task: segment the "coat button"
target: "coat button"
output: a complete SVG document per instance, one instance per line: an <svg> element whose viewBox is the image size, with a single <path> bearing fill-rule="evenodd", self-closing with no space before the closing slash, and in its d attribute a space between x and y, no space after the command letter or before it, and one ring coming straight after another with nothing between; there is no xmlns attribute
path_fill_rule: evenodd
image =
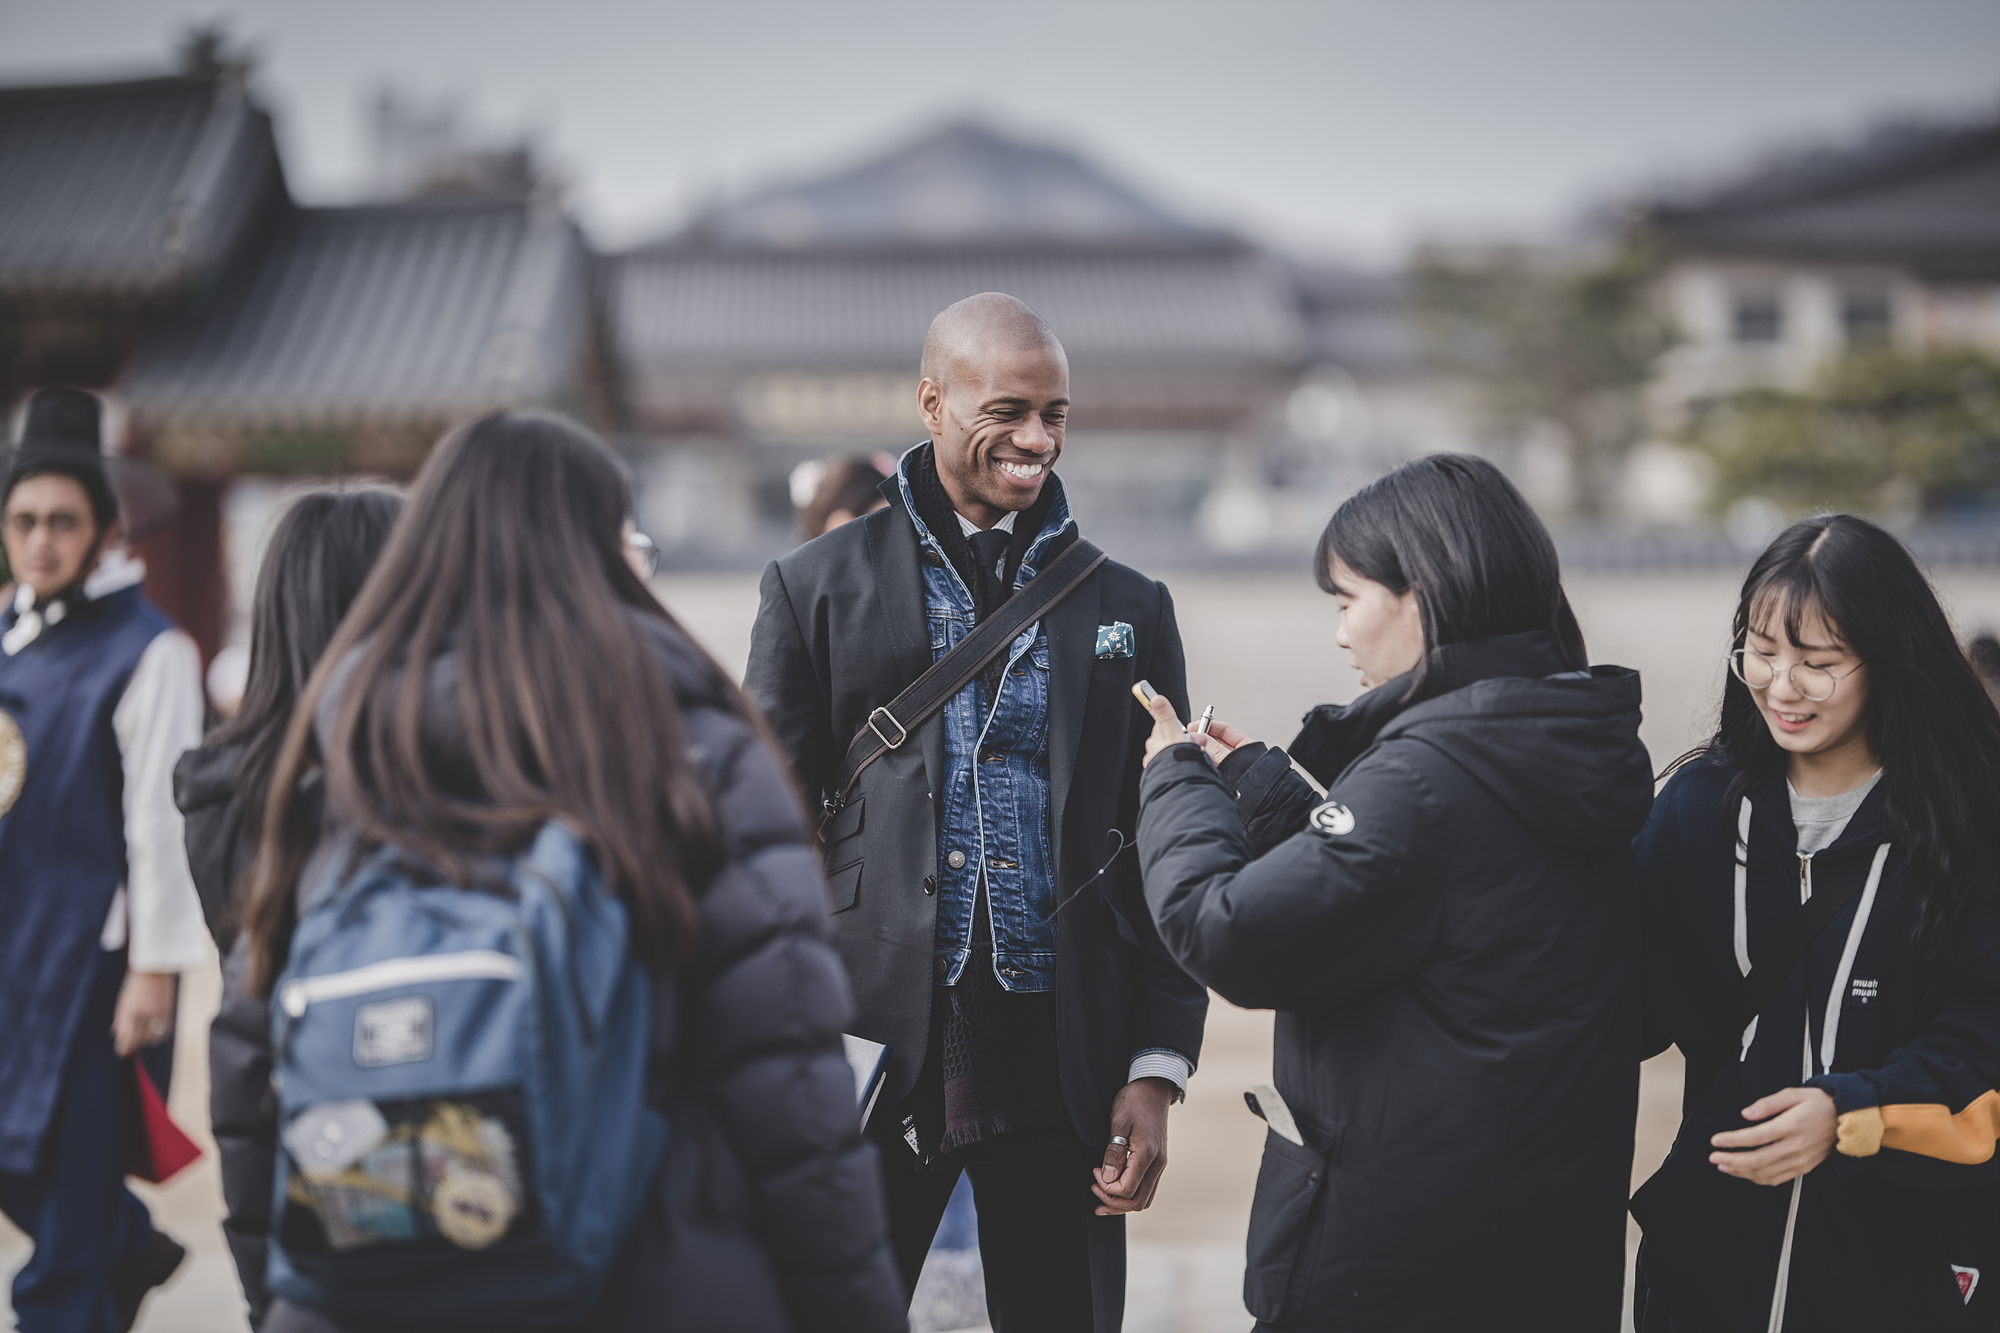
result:
<svg viewBox="0 0 2000 1333"><path fill-rule="evenodd" d="M936 888L936 877L928 875L923 879L923 889L926 895L934 895Z"/></svg>
<svg viewBox="0 0 2000 1333"><path fill-rule="evenodd" d="M935 979L941 981L945 979L948 971L947 962L943 957L934 958L933 970Z"/></svg>
<svg viewBox="0 0 2000 1333"><path fill-rule="evenodd" d="M954 870L962 869L966 863L966 857L962 851L952 851L947 858L947 865Z"/></svg>

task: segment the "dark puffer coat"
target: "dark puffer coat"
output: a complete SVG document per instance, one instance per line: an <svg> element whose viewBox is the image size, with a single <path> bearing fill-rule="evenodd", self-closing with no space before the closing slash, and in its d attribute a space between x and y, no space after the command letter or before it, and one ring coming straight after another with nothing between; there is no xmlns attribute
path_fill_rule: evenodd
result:
<svg viewBox="0 0 2000 1333"><path fill-rule="evenodd" d="M593 1333L778 1333L785 1330L901 1330L907 1327L900 1285L888 1247L874 1149L860 1135L851 1073L840 1041L853 1009L847 981L829 945L824 887L784 762L747 721L731 712L724 684L674 627L641 617L676 683L693 756L724 832L724 866L701 895L699 947L670 983L654 985L649 1094L671 1120L669 1147L655 1189L600 1308L576 1325ZM268 1220L276 1126L269 1077L267 1004L228 993L213 1036L216 1126L233 1226L232 1245L247 1289L263 1286L262 1222ZM323 1320L280 1302L263 1325L268 1333L325 1329ZM451 708L426 718L426 734L448 757L461 742ZM448 658L432 669L431 698L443 702L454 697Z"/></svg>
<svg viewBox="0 0 2000 1333"><path fill-rule="evenodd" d="M1286 752L1246 745L1217 769L1191 744L1162 751L1145 773L1138 841L1148 902L1165 942L1191 974L1237 1005L1277 1009L1274 1080L1307 1142L1304 1147L1269 1132L1249 1230L1246 1303L1264 1328L1434 1333L1618 1329L1640 1036L1636 917L1628 841L1644 822L1652 794L1648 758L1638 739L1639 679L1629 670L1566 671L1551 635L1527 634L1449 646L1432 653L1421 699L1406 703L1407 677L1310 717L1291 753L1330 789L1323 802L1291 770Z"/></svg>

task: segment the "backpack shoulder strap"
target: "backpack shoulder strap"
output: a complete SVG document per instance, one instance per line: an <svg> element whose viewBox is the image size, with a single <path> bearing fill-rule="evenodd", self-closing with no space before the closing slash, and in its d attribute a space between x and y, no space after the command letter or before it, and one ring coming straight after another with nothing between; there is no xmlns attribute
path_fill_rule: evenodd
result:
<svg viewBox="0 0 2000 1333"><path fill-rule="evenodd" d="M1089 542L1079 539L887 704L873 710L850 743L824 805L824 822L844 807L861 772L884 752L901 747L914 731L1006 649L1019 634L1075 591L1109 557Z"/></svg>

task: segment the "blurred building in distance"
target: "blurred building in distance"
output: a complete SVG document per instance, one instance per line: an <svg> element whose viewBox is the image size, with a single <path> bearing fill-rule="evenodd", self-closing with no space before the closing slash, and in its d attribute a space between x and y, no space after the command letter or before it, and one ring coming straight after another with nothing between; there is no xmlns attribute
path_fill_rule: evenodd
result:
<svg viewBox="0 0 2000 1333"><path fill-rule="evenodd" d="M157 78L0 89L0 386L10 404L38 385L66 382L107 391L126 451L149 457L175 479L181 505L174 523L144 544L149 592L212 656L224 642L231 584L222 533L260 525L227 514L231 495L272 498L272 485L238 486L239 481L359 472L408 477L445 426L493 406L550 405L607 427L613 412L594 313L593 259L581 233L547 191L498 171L477 179L415 178L423 197L344 209L302 206L288 192L267 112L258 104L245 64L228 58L210 33L191 41L181 72Z"/></svg>
<svg viewBox="0 0 2000 1333"><path fill-rule="evenodd" d="M1670 413L1707 398L1753 387L1800 388L1831 358L1856 347L1972 345L2000 354L2000 121L1968 127L1888 127L1854 144L1770 163L1693 201L1657 204L1646 211L1641 225L1666 245L1671 258L1660 289L1683 340L1662 362L1656 398Z"/></svg>
<svg viewBox="0 0 2000 1333"><path fill-rule="evenodd" d="M918 355L931 317L958 298L993 289L1020 297L1050 321L1069 352L1074 403L1063 470L1083 519L1098 532L1170 529L1179 543L1232 449L1272 428L1313 347L1293 272L1281 259L1230 233L1185 221L1062 148L1029 143L976 123L953 123L845 171L754 191L705 209L678 235L606 261L607 316L635 452L647 460L655 533L669 548L767 542L791 522L787 477L802 460L880 449L899 453L925 435L915 409Z"/></svg>

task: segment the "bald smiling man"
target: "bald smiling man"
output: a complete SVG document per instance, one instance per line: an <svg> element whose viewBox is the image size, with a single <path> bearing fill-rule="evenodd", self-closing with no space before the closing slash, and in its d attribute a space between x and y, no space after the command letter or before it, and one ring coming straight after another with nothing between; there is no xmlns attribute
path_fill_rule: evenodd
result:
<svg viewBox="0 0 2000 1333"><path fill-rule="evenodd" d="M877 1145L894 1245L909 1294L960 1172L972 1177L991 1320L996 1333L1111 1333L1121 1327L1125 1281L1124 1214L1150 1206L1166 1161L1167 1107L1182 1096L1201 1044L1207 995L1169 960L1146 911L1131 843L1148 716L1132 703L1131 685L1146 678L1187 716L1182 648L1166 587L1107 560L938 711L868 767L823 832L833 931L857 1000L850 1032L888 1044L888 1076L867 1128ZM1057 469L1070 399L1067 357L1050 326L1015 297L985 292L938 314L924 346L918 405L931 439L908 451L882 489L889 505L801 546L766 569L746 680L791 758L817 819L850 743L869 718L1080 540Z"/></svg>

